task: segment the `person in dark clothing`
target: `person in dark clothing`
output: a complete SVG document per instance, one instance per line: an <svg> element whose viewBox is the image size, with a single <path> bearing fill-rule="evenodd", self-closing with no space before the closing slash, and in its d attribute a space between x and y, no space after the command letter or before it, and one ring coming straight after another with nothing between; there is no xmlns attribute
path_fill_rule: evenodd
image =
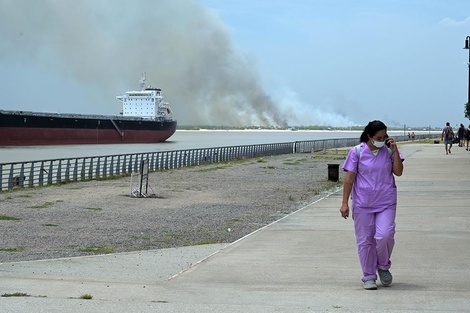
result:
<svg viewBox="0 0 470 313"><path fill-rule="evenodd" d="M443 141L445 145L445 148L446 154L450 154L453 142L454 134L452 127L450 126L450 122L446 122L446 126L443 128L441 136L441 141Z"/></svg>
<svg viewBox="0 0 470 313"><path fill-rule="evenodd" d="M460 124L460 126L457 133L459 142L459 147L462 147L464 142L464 138L465 128L463 124Z"/></svg>

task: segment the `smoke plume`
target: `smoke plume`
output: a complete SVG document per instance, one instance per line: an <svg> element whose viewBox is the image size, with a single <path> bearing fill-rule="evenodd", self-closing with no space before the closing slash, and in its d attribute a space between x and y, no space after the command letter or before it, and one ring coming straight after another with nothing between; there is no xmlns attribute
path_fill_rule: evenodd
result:
<svg viewBox="0 0 470 313"><path fill-rule="evenodd" d="M20 57L53 72L64 80L72 80L78 84L97 112L87 112L115 114L116 110L114 97L128 90L137 90L141 72L147 72L147 82L164 90L165 101L169 101L180 124L241 126L246 125L285 126L286 122L282 119L277 106L261 87L252 65L232 44L228 32L217 17L193 0L133 0L96 1L92 0L40 0L36 1L18 0L1 0L0 5L0 34L3 39L0 48L2 58Z"/></svg>

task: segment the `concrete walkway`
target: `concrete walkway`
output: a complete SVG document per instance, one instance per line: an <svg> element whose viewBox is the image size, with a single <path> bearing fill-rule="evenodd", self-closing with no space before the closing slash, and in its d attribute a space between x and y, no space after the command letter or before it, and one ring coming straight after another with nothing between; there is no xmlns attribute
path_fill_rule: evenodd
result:
<svg viewBox="0 0 470 313"><path fill-rule="evenodd" d="M399 190L396 243L391 271L395 278L391 287L380 287L375 291L365 291L362 286L360 267L356 251L352 220L343 220L340 216L341 190L286 217L230 245L216 245L68 259L0 264L0 294L23 292L32 296L26 297L1 297L0 312L297 312L470 312L470 152L455 145L450 156L445 154L443 145L408 144L400 148L406 157L404 175L396 179ZM92 294L93 300L77 299L84 294ZM175 276L182 269L188 269Z"/></svg>

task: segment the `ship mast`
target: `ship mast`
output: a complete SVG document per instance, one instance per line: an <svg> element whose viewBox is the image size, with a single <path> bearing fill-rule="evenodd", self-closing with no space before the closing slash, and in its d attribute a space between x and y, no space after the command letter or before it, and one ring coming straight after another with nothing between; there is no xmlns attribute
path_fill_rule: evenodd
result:
<svg viewBox="0 0 470 313"><path fill-rule="evenodd" d="M144 90L146 86L145 87L146 83L146 72L142 72L142 75L139 81L141 90Z"/></svg>

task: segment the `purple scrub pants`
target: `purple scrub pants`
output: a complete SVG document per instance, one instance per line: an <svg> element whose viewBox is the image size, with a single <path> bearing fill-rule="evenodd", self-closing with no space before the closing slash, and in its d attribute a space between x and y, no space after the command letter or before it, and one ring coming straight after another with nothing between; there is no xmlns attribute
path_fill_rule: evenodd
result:
<svg viewBox="0 0 470 313"><path fill-rule="evenodd" d="M373 213L353 213L354 224L359 257L363 273L362 281L373 279L377 279L376 269L388 270L391 265L390 259L394 245L396 206L395 204L381 212Z"/></svg>

